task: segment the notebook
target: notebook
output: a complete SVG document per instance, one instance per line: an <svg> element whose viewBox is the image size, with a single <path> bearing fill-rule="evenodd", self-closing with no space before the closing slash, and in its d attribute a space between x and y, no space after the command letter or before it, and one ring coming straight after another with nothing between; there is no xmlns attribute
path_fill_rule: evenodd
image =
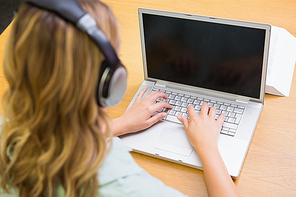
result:
<svg viewBox="0 0 296 197"><path fill-rule="evenodd" d="M168 117L144 131L126 135L121 137L123 144L133 149L133 151L195 168L202 169L202 165L197 153L189 142L182 124L177 120L176 115L187 116L187 105L193 105L198 114L200 107L204 102L217 108L216 119L221 112L227 115L218 139L219 150L230 175L235 178L239 176L259 117L263 106L271 25L265 24L188 14L140 8L139 13L140 32L144 74L144 80L135 95L129 106L131 106L138 94L144 87L148 87L147 94L153 91L164 91L168 96L168 101L174 108L170 110L165 109L159 110L168 112ZM156 102L163 100L159 98Z"/></svg>

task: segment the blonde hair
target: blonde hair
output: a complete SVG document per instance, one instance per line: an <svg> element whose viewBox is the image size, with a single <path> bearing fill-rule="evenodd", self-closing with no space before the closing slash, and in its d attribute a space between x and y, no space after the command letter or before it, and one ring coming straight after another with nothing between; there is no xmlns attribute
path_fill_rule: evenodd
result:
<svg viewBox="0 0 296 197"><path fill-rule="evenodd" d="M97 106L95 98L95 92L101 62L104 58L98 48L87 35L53 13L29 5L23 4L19 9L12 28L7 45L4 63L4 70L9 86L3 97L2 126L0 136L0 187L6 192L13 188L17 188L21 196L53 196L58 182L64 188L65 196L95 196L98 190L99 185L97 177L99 169L103 162L108 150L106 140L111 134L108 123L109 119L102 109ZM79 0L80 5L96 19L99 28L107 35L113 46L118 49L120 42L116 19L109 7L96 0ZM11 159L7 156L11 154Z"/></svg>

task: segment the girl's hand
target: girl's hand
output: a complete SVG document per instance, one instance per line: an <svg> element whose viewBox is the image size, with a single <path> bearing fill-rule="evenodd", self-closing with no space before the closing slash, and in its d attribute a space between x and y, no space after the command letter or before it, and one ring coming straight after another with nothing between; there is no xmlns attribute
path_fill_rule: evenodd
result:
<svg viewBox="0 0 296 197"><path fill-rule="evenodd" d="M202 107L199 115L197 115L192 105L187 108L190 122L184 116L178 116L178 118L183 125L186 131L189 141L199 154L207 151L214 146L215 148L217 145L217 141L223 122L225 118L224 114L220 114L219 119L215 120L216 110L217 109L213 107L209 108L208 103L203 103Z"/></svg>
<svg viewBox="0 0 296 197"><path fill-rule="evenodd" d="M147 86L141 90L132 106L119 118L113 120L113 136L117 136L125 134L139 131L148 128L160 120L166 117L168 115L164 112L159 113L151 117L154 113L163 108L173 108L170 104L162 101L154 104L158 98L162 98L167 99L167 95L163 92L158 91L152 92L147 95L143 98L143 96L147 90Z"/></svg>

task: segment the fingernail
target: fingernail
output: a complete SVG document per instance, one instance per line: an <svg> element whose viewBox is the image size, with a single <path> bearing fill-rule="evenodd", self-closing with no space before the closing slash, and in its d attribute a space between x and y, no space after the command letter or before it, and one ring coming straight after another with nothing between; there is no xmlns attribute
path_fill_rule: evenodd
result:
<svg viewBox="0 0 296 197"><path fill-rule="evenodd" d="M177 118L180 122L182 120L181 116L178 116Z"/></svg>
<svg viewBox="0 0 296 197"><path fill-rule="evenodd" d="M167 117L167 115L168 114L164 113L162 115L163 118Z"/></svg>

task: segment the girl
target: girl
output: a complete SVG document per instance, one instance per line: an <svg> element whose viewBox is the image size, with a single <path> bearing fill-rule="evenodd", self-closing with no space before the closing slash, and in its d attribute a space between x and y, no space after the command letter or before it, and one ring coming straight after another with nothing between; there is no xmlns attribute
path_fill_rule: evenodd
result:
<svg viewBox="0 0 296 197"><path fill-rule="evenodd" d="M15 19L7 45L4 63L4 72L9 85L3 97L2 127L0 137L0 180L1 196L86 196L184 196L179 192L169 187L147 173L135 163L128 151L116 136L142 130L151 126L167 115L163 112L151 118L152 114L162 108L172 108L169 104L162 102L154 104L157 98L168 98L163 92L150 93L143 98L146 88L141 91L134 105L125 112L121 117L111 121L104 109L98 106L95 97L99 71L101 63L104 59L102 53L88 35L54 13L29 4L23 4L19 9ZM237 196L238 192L229 175L218 151L217 140L224 118L223 114L215 121L215 108L209 108L207 104L203 104L200 115L196 114L193 107L188 107L190 122L182 116L178 117L184 126L191 143L199 155L203 165L209 196ZM120 40L117 21L109 7L97 0L79 0L79 4L94 18L99 29L103 31L116 51L119 52Z"/></svg>

